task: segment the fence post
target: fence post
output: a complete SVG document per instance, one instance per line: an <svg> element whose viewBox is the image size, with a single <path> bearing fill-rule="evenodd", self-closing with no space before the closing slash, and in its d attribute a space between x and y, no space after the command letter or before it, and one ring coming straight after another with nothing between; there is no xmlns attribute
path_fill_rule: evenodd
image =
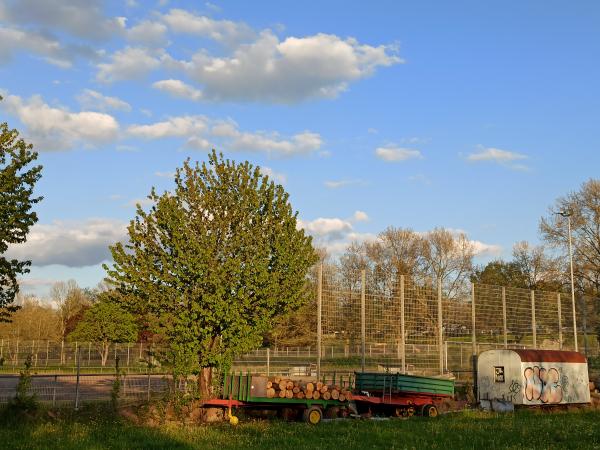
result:
<svg viewBox="0 0 600 450"><path fill-rule="evenodd" d="M444 360L443 337L443 327L442 304L442 283L441 278L438 278L437 283L437 303L438 315L438 344L439 362L439 366L440 374L444 374Z"/></svg>
<svg viewBox="0 0 600 450"><path fill-rule="evenodd" d="M533 349L537 348L537 328L536 324L535 303L535 291L531 289L531 323L532 331Z"/></svg>
<svg viewBox="0 0 600 450"><path fill-rule="evenodd" d="M572 307L573 324L574 346L574 351L578 352L578 343L577 328L576 313L576 309L575 294L573 288L574 287L571 287Z"/></svg>
<svg viewBox="0 0 600 450"><path fill-rule="evenodd" d="M557 297L558 319L558 331L559 349L561 350L563 349L563 345L562 324L562 314L561 301L561 297L560 293L557 293Z"/></svg>
<svg viewBox="0 0 600 450"><path fill-rule="evenodd" d="M322 335L322 295L323 273L323 264L321 263L318 269L317 311L317 379L320 379L321 371Z"/></svg>
<svg viewBox="0 0 600 450"><path fill-rule="evenodd" d="M476 328L476 305L475 284L473 283L471 287L471 295L472 305L471 310L472 316L471 320L472 334L472 354L471 358L473 379L473 388L475 397L477 400L477 351Z"/></svg>
<svg viewBox="0 0 600 450"><path fill-rule="evenodd" d="M18 361L19 345L19 339L17 339L16 344L15 356L14 361L14 366L16 367L18 365Z"/></svg>
<svg viewBox="0 0 600 450"><path fill-rule="evenodd" d="M79 401L80 379L80 349L81 348L77 347L76 354L76 359L77 363L76 366L77 370L76 377L75 398L75 411L77 411L79 407Z"/></svg>
<svg viewBox="0 0 600 450"><path fill-rule="evenodd" d="M47 340L46 351L46 355L45 364L46 368L48 366L49 352L49 340Z"/></svg>
<svg viewBox="0 0 600 450"><path fill-rule="evenodd" d="M363 373L365 370L365 363L366 341L366 291L366 285L365 287L366 279L366 273L364 268L361 271L361 356L361 369Z"/></svg>
<svg viewBox="0 0 600 450"><path fill-rule="evenodd" d="M55 407L56 403L56 395L57 383L57 379L58 375L54 375L53 391L52 398L52 406Z"/></svg>
<svg viewBox="0 0 600 450"><path fill-rule="evenodd" d="M405 333L405 279L404 275L400 275L400 309L401 335L400 348L402 369L402 373L406 373Z"/></svg>
<svg viewBox="0 0 600 450"><path fill-rule="evenodd" d="M587 325L587 307L586 300L585 296L580 296L583 306L583 321L584 343L584 354L587 359L588 353L588 346Z"/></svg>
<svg viewBox="0 0 600 450"><path fill-rule="evenodd" d="M266 352L266 374L268 378L270 375L270 349L271 348L267 347Z"/></svg>
<svg viewBox="0 0 600 450"><path fill-rule="evenodd" d="M128 343L127 346L127 367L129 367L130 359L130 345L132 344Z"/></svg>
<svg viewBox="0 0 600 450"><path fill-rule="evenodd" d="M64 363L64 337L61 341L61 345L60 362L61 367Z"/></svg>
<svg viewBox="0 0 600 450"><path fill-rule="evenodd" d="M504 342L504 346L505 350L508 346L507 325L507 317L506 296L506 289L503 285L502 290L502 299L503 321L503 330Z"/></svg>

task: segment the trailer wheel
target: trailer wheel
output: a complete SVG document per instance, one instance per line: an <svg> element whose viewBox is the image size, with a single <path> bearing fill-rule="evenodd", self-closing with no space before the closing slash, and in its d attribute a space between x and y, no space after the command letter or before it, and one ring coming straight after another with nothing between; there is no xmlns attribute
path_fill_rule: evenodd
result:
<svg viewBox="0 0 600 450"><path fill-rule="evenodd" d="M314 406L305 409L303 413L303 418L306 423L313 425L317 425L322 419L323 414L321 408Z"/></svg>
<svg viewBox="0 0 600 450"><path fill-rule="evenodd" d="M433 418L438 416L438 411L435 405L431 404L427 404L422 407L421 412L421 416L426 417Z"/></svg>

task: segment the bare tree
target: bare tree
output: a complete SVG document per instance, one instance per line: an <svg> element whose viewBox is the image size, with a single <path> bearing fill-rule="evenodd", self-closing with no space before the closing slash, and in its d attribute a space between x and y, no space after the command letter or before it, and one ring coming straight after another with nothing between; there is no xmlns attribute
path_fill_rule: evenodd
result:
<svg viewBox="0 0 600 450"><path fill-rule="evenodd" d="M433 281L440 280L445 297L450 298L455 298L464 292L467 287L468 281L473 269L473 259L476 251L473 244L464 233L458 233L442 228L436 228L423 236L422 245L422 253L424 274Z"/></svg>
<svg viewBox="0 0 600 450"><path fill-rule="evenodd" d="M581 185L580 189L557 199L554 205L550 207L548 216L541 219L540 230L545 241L556 247L562 248L565 256L568 250L568 238L567 219L555 213L562 211L570 213L571 217L573 244L573 258L577 284L580 291L589 293L593 295L600 295L600 180L591 179ZM566 256L562 259L567 260Z"/></svg>
<svg viewBox="0 0 600 450"><path fill-rule="evenodd" d="M559 259L551 256L548 254L544 245L533 246L526 241L520 241L513 246L513 261L519 271L522 275L528 289L547 289L551 288L556 289L560 287L561 272Z"/></svg>

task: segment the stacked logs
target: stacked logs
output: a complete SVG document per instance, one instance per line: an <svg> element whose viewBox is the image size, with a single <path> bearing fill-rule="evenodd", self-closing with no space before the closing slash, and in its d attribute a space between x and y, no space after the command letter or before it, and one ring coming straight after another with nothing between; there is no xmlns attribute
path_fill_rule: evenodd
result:
<svg viewBox="0 0 600 450"><path fill-rule="evenodd" d="M352 399L352 395L349 389L336 385L328 384L318 381L300 381L287 379L278 377L274 377L269 379L266 384L266 394L268 398L309 399L337 400L341 402L344 402Z"/></svg>

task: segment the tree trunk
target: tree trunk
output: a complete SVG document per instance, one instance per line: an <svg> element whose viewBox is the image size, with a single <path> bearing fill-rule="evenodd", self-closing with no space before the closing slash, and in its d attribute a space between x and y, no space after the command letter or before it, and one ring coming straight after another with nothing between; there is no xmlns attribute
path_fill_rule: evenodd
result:
<svg viewBox="0 0 600 450"><path fill-rule="evenodd" d="M199 384L200 394L202 398L210 398L212 391L212 385L213 367L203 367L200 372L199 377Z"/></svg>
<svg viewBox="0 0 600 450"><path fill-rule="evenodd" d="M102 343L101 360L101 364L103 368L106 364L108 358L110 345L108 344L110 343Z"/></svg>

